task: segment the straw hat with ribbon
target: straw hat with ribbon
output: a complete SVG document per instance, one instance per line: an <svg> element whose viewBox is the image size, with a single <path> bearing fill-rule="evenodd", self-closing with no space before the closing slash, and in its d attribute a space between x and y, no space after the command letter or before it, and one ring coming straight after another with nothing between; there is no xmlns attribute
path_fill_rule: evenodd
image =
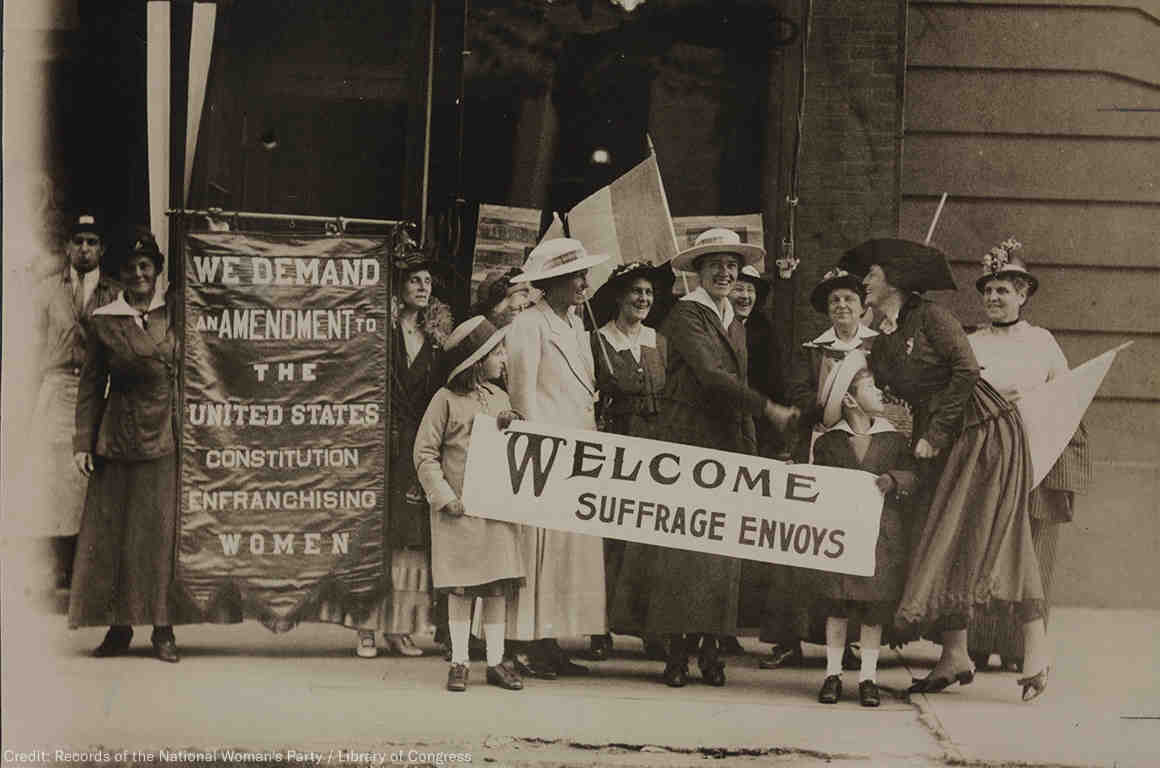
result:
<svg viewBox="0 0 1160 768"><path fill-rule="evenodd" d="M993 279L1007 279L1016 277L1021 278L1028 284L1027 297L1033 296L1038 287L1038 280L1026 267L1025 263L1019 258L1013 255L1014 251L1021 249L1023 245L1013 238L1009 238L1001 244L992 248L983 258L983 272L976 282L977 290L982 293L987 282Z"/></svg>
<svg viewBox="0 0 1160 768"><path fill-rule="evenodd" d="M456 326L444 343L446 361L450 371L447 377L447 382L482 359L503 340L507 329L496 329L492 323L480 314L469 319Z"/></svg>
<svg viewBox="0 0 1160 768"><path fill-rule="evenodd" d="M812 291L810 297L810 303L815 310L823 314L828 314L828 303L831 292L842 287L852 291L859 295L864 301L865 297L865 289L861 279L840 267L834 267L826 272L822 279Z"/></svg>
<svg viewBox="0 0 1160 768"><path fill-rule="evenodd" d="M818 402L823 409L822 425L829 428L842 419L842 400L856 377L864 371L869 375L867 355L861 350L848 351L842 361L832 369L819 391Z"/></svg>
<svg viewBox="0 0 1160 768"><path fill-rule="evenodd" d="M533 249L524 264L522 273L511 278L511 283L533 282L561 276L588 269L609 259L608 254L589 254L580 241L572 238L552 238L542 242Z"/></svg>
<svg viewBox="0 0 1160 768"><path fill-rule="evenodd" d="M742 266L753 266L765 257L765 250L761 246L742 242L739 235L731 229L723 228L712 228L698 235L692 247L677 254L672 261L673 269L680 271L695 271L694 264L697 258L707 254L726 253L738 255Z"/></svg>

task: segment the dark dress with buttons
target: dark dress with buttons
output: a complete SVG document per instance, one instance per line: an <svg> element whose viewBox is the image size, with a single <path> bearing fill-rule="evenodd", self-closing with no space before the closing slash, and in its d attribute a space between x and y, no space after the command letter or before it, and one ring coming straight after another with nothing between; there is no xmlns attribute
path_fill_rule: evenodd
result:
<svg viewBox="0 0 1160 768"><path fill-rule="evenodd" d="M667 355L667 340L660 334L656 333L656 347L641 345L641 358L639 363L628 348L617 352L597 330L591 336L599 395L598 410L598 424L603 431L643 438L657 438L660 421L660 402L664 392ZM634 558L632 572L622 572L625 550L631 543L607 537L604 541L604 558L606 594L610 628L622 634L640 634L642 618L627 609L636 604L635 600L623 600L625 610L616 614L616 593L618 589L636 595L647 573L647 558Z"/></svg>
<svg viewBox="0 0 1160 768"><path fill-rule="evenodd" d="M168 625L178 623L171 589L174 571L176 526L176 484L173 409L177 344L171 303L148 312L147 328L139 327L132 315L117 310L123 299L95 312L88 322L87 349L78 389L74 451L92 453L95 467L88 486L78 542L69 612L70 627L117 625Z"/></svg>

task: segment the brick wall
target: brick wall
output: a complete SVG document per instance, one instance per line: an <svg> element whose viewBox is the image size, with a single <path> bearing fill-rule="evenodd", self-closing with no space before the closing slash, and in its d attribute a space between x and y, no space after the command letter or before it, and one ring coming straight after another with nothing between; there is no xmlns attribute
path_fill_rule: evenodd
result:
<svg viewBox="0 0 1160 768"><path fill-rule="evenodd" d="M902 97L900 47L904 37L904 3L899 0L816 0L807 59L806 93L797 226L797 254L802 261L793 279L795 337L798 343L812 337L825 328L828 321L809 307L809 294L827 268L836 263L844 250L871 236L895 236L898 229L901 114ZM796 78L797 55L788 60L787 71Z"/></svg>

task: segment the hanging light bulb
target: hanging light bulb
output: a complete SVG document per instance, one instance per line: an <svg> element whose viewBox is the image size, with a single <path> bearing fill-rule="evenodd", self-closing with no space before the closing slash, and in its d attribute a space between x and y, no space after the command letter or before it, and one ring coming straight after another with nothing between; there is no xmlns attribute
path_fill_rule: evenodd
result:
<svg viewBox="0 0 1160 768"><path fill-rule="evenodd" d="M611 156L610 151L602 147L596 149L592 152L590 160L595 165L608 165L611 161Z"/></svg>

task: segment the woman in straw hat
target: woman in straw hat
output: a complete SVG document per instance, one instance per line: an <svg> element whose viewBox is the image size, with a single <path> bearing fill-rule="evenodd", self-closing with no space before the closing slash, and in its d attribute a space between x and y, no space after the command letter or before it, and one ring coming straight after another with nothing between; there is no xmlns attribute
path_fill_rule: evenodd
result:
<svg viewBox="0 0 1160 768"><path fill-rule="evenodd" d="M1068 372L1067 359L1049 330L1029 324L1021 315L1028 299L1037 292L1038 280L1014 253L1023 246L1013 239L1009 239L984 255L982 274L975 283L990 323L967 337L982 368L982 376L1010 402L1017 402L1023 393ZM1087 446L1086 430L1082 423L1064 453L1029 497L1032 536L1044 589L1044 617L1047 618L1060 525L1074 519L1074 494L1085 492L1090 481L1092 468ZM968 633L969 651L977 666L986 668L991 651L999 654L1005 668L1011 671L1022 671L1024 652L1022 630L1016 623L997 616L978 616L971 621Z"/></svg>
<svg viewBox="0 0 1160 768"><path fill-rule="evenodd" d="M979 367L963 328L949 311L920 297L923 290L953 288L954 282L944 256L934 248L903 240L885 239L868 241L846 253L841 265L864 276L868 302L883 318L870 363L876 380L910 403L914 418L912 442L915 457L924 463L910 569L895 623L906 631L940 630L943 653L929 676L915 681L911 692L936 693L956 682L966 686L976 675L968 653L967 624L974 607L1000 600L1018 611L1033 675L1020 680L1025 700L1033 699L1046 688L1049 658L1042 606L1044 594L1031 534L1028 499L1031 483L1031 464L1021 417L1011 404L979 375Z"/></svg>
<svg viewBox="0 0 1160 768"><path fill-rule="evenodd" d="M670 344L660 437L675 442L749 454L756 452L753 418L763 418L784 429L796 414L747 385L747 357L745 333L728 298L742 264L755 264L765 253L760 246L742 243L733 231L716 227L701 234L691 248L676 255L673 269L697 271L701 285L677 302L660 329ZM734 633L737 621L740 562L732 558L663 547L653 549L649 576L642 592L644 633L669 636L669 655L662 679L674 688L687 684L688 655L699 649L698 661L702 679L710 685L725 685L724 664L721 660L717 637ZM631 568L627 551L623 568Z"/></svg>
<svg viewBox="0 0 1160 768"><path fill-rule="evenodd" d="M503 329L498 330L485 318L477 315L455 328L444 343L449 371L446 385L438 390L425 411L416 436L413 457L415 469L429 503L432 553L432 578L435 589L447 596L452 659L446 688L452 691L466 691L468 674L468 650L472 602L482 597L487 663L486 682L510 690L520 690L523 684L512 662L503 660L507 600L513 599L526 571L520 552L520 526L507 522L467 516L461 496L468 448L474 417L482 412L496 417L503 428L516 416L510 409L510 400L500 384L506 363Z"/></svg>
<svg viewBox="0 0 1160 768"><path fill-rule="evenodd" d="M595 369L591 345L577 309L587 300L587 269L608 259L607 255L588 253L578 239L556 238L543 241L529 255L521 274L513 278L513 283L529 282L544 294L538 302L517 316L508 329L508 383L512 406L528 420L581 429L595 430ZM528 671L545 679L561 674L584 674L588 669L570 661L555 639L561 636L604 635L606 630L603 546L600 538L527 526L524 543L528 582L518 601L519 619L518 640L536 640L528 654Z"/></svg>

